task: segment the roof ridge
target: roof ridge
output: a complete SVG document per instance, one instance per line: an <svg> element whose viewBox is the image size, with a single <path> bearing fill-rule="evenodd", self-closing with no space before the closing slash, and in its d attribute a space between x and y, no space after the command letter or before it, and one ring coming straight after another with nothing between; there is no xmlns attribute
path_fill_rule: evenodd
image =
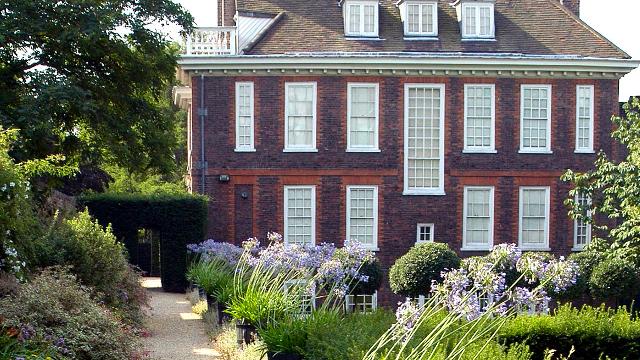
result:
<svg viewBox="0 0 640 360"><path fill-rule="evenodd" d="M571 11L565 6L556 0L546 0L562 11L579 24L594 35L607 43L615 49L620 52L628 59L632 58L629 54L607 38L600 33Z"/></svg>

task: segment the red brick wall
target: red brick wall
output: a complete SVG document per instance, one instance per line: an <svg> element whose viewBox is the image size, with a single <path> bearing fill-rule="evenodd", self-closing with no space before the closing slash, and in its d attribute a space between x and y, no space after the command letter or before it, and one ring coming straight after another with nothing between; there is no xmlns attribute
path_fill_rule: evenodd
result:
<svg viewBox="0 0 640 360"><path fill-rule="evenodd" d="M208 235L212 238L239 243L251 234L263 238L267 231L283 231L283 186L297 184L316 185L316 241L342 243L345 237L345 186L356 184L379 185L379 256L386 269L415 243L417 223L435 223L435 241L447 242L458 251L462 242L462 208L463 188L467 185L495 185L495 223L494 238L496 243L518 241L519 185L551 186L550 246L555 253L568 254L573 244L573 224L563 203L570 186L559 181L559 176L568 168L583 170L591 168L596 154L575 154L575 93L577 84L595 84L595 149L612 152L610 115L618 113L618 82L614 80L587 80L414 77L243 77L205 77L205 104L208 110L205 126L206 156L209 166L206 176L206 192L211 197ZM404 84L409 82L442 83L446 84L445 111L445 196L403 196L403 160ZM318 153L284 153L284 85L285 81L316 81L318 85L317 138ZM346 153L346 91L348 82L378 82L380 86L380 153ZM464 83L496 83L496 154L463 154ZM552 84L552 155L518 154L520 142L520 84ZM253 81L255 85L255 153L235 153L235 81ZM194 109L192 140L194 163L200 158L200 138L199 120ZM199 106L199 77L193 80L193 109ZM386 290L379 294L380 303L389 304L398 299ZM194 169L191 175L194 189L200 190L200 170ZM219 183L219 174L231 175L230 183ZM463 257L478 253L464 252ZM248 194L246 200L240 196L243 192Z"/></svg>

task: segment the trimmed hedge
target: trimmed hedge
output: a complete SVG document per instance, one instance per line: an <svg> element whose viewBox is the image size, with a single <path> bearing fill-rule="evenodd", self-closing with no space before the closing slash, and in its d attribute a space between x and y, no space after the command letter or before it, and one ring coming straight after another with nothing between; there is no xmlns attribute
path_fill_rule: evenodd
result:
<svg viewBox="0 0 640 360"><path fill-rule="evenodd" d="M525 343L534 354L532 360L542 360L546 349L554 349L559 354L568 355L573 345L575 351L571 358L573 360L587 360L604 358L613 359L640 359L640 320L634 319L625 309L613 310L607 310L603 307L599 308L585 307L578 309L566 305L559 307L553 315L521 315L510 321L500 330L499 340L507 344Z"/></svg>
<svg viewBox="0 0 640 360"><path fill-rule="evenodd" d="M186 244L200 242L204 238L207 218L207 198L199 195L164 195L118 194L109 193L89 195L81 197L78 202L81 207L87 207L90 213L104 226L111 224L114 232L118 239L123 242L128 250L132 263L137 263L138 229L149 229L159 233L161 246L161 275L163 290L171 292L183 292L187 285L185 277L186 272L187 256Z"/></svg>

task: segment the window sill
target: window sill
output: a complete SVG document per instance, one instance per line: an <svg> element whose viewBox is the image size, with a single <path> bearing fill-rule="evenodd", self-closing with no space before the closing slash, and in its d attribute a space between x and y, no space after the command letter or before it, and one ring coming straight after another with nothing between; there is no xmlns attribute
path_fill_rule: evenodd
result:
<svg viewBox="0 0 640 360"><path fill-rule="evenodd" d="M550 252L552 248L548 247L522 247L521 245L520 250L525 251L535 251L546 252Z"/></svg>
<svg viewBox="0 0 640 360"><path fill-rule="evenodd" d="M482 251L484 252L491 251L491 247L463 247L462 246L461 251L474 252Z"/></svg>
<svg viewBox="0 0 640 360"><path fill-rule="evenodd" d="M497 150L493 149L480 149L476 150L472 149L465 149L461 152L464 154L497 154Z"/></svg>
<svg viewBox="0 0 640 360"><path fill-rule="evenodd" d="M346 152L351 153L379 153L382 151L379 149L368 149L348 148L346 151Z"/></svg>
<svg viewBox="0 0 640 360"><path fill-rule="evenodd" d="M249 153L256 152L256 149L240 149L236 148L234 151L238 153L246 152Z"/></svg>
<svg viewBox="0 0 640 360"><path fill-rule="evenodd" d="M286 153L317 153L319 149L315 149L309 148L307 149L283 149L283 152Z"/></svg>
<svg viewBox="0 0 640 360"><path fill-rule="evenodd" d="M585 250L585 248L583 247L572 247L571 251L574 252L581 252Z"/></svg>
<svg viewBox="0 0 640 360"><path fill-rule="evenodd" d="M423 35L413 35L405 34L403 40L408 41L440 41L439 37L435 36Z"/></svg>
<svg viewBox="0 0 640 360"><path fill-rule="evenodd" d="M405 196L445 196L446 194L444 190L404 190L402 194Z"/></svg>
<svg viewBox="0 0 640 360"><path fill-rule="evenodd" d="M595 151L593 150L575 150L574 153L577 154L595 154Z"/></svg>
<svg viewBox="0 0 640 360"><path fill-rule="evenodd" d="M520 154L539 154L544 155L553 154L553 151L549 150L535 151L537 150L523 150L521 149L517 152Z"/></svg>
<svg viewBox="0 0 640 360"><path fill-rule="evenodd" d="M474 37L463 37L461 40L464 42L494 42L498 41L495 39L495 37L488 38Z"/></svg>
<svg viewBox="0 0 640 360"><path fill-rule="evenodd" d="M346 35L345 38L346 40L359 41L382 41L386 39L381 38L378 36L362 36L350 35Z"/></svg>

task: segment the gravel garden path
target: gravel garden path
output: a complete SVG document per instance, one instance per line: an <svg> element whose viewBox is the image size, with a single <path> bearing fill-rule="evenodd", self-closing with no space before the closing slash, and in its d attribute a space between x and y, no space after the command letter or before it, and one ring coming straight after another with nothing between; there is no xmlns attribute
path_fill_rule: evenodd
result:
<svg viewBox="0 0 640 360"><path fill-rule="evenodd" d="M163 293L159 278L145 278L142 285L150 291L152 307L147 325L150 336L144 339L145 350L149 352L151 358L155 360L165 360L216 359L220 355L212 349L205 325L200 316L192 313L190 303L183 294Z"/></svg>

